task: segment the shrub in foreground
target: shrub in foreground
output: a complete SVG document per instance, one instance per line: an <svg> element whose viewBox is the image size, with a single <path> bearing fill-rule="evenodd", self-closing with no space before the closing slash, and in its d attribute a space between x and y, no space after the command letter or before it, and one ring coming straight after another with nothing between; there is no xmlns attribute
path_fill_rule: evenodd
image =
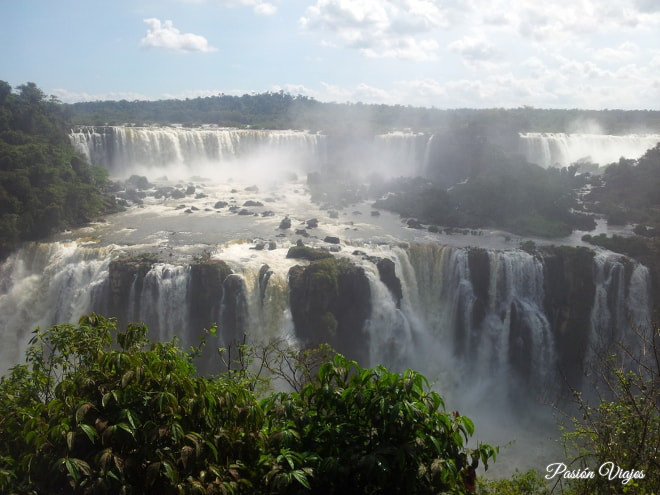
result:
<svg viewBox="0 0 660 495"><path fill-rule="evenodd" d="M80 319L79 325L57 325L45 331L36 330L27 353L27 364L16 367L0 381L0 489L1 493L74 494L352 493L464 493L473 490L476 467L495 458L495 449L485 445L470 451L464 444L475 428L470 419L445 411L441 397L428 389L425 377L409 370L400 376L381 367L366 370L338 355L320 368L317 377L297 392L274 394L260 401L239 373L209 378L197 375L192 362L197 351L184 352L174 342L150 343L144 325L131 325L123 332L116 332L116 321L91 314Z"/></svg>

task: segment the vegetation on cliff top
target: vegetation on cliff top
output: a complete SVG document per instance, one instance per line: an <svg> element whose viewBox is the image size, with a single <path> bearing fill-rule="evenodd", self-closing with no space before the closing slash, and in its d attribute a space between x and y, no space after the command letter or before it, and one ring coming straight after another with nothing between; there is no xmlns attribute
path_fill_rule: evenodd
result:
<svg viewBox="0 0 660 495"><path fill-rule="evenodd" d="M47 99L43 92L32 83L19 86L14 94L11 86L0 80L0 258L6 255L22 241L39 239L58 230L90 221L100 214L115 208L114 200L101 193L107 184L107 174L104 169L88 166L84 159L75 152L68 138L69 125L61 104L52 99Z"/></svg>

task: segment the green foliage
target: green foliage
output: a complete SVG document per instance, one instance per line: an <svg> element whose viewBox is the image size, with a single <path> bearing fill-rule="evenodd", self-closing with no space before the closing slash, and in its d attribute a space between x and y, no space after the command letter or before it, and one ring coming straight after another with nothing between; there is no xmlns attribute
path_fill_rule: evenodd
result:
<svg viewBox="0 0 660 495"><path fill-rule="evenodd" d="M488 480L483 478L479 478L476 493L480 495L550 495L551 490L542 474L533 469L525 472L521 472L517 471L508 479Z"/></svg>
<svg viewBox="0 0 660 495"><path fill-rule="evenodd" d="M418 218L421 222L450 227L492 227L501 228L517 234L550 237L560 237L568 235L575 228L588 230L595 226L593 218L575 213L571 210L577 207L575 191L584 184L586 179L573 173L567 169L544 169L524 162L513 154L498 158L497 162L471 172L468 181L455 185L448 190L425 181L407 181L394 184L398 193L375 203L376 207L392 210L404 216Z"/></svg>
<svg viewBox="0 0 660 495"><path fill-rule="evenodd" d="M569 417L572 428L564 436L566 448L573 460L569 470L590 468L597 473L593 478L574 480L571 484L572 493L577 495L634 493L651 495L660 485L660 326L656 325L647 330L639 330L636 335L640 348L635 349L625 345L604 359L600 368L596 370L601 400L595 405L579 393L575 392L575 401L580 413ZM612 480L598 472L604 463L613 463L614 472L643 472L643 478L633 479L626 483L616 475Z"/></svg>
<svg viewBox="0 0 660 495"><path fill-rule="evenodd" d="M660 232L660 142L656 147L649 150L639 160L631 160L621 159L618 163L612 164L606 168L602 176L602 180L595 181L595 186L586 198L591 203L591 207L596 211L605 214L610 224L642 223L654 228L656 232Z"/></svg>
<svg viewBox="0 0 660 495"><path fill-rule="evenodd" d="M273 394L259 402L248 385L249 376L235 370L213 378L198 376L192 363L199 347L186 354L174 343L149 343L145 326L131 323L125 331L117 332L115 321L96 315L83 316L78 325L57 325L45 331L36 330L27 352L27 364L14 367L0 382L0 490L4 493L72 494L287 493L436 493L442 490L460 494L472 489L477 465L494 459L496 450L483 444L473 451L464 445L475 429L471 420L456 413L446 413L441 397L427 390L426 378L410 370L399 376L381 367L366 370L338 355L331 361L318 364L328 356L328 349L298 354L277 347L264 351L262 365L279 376L288 375L298 392Z"/></svg>
<svg viewBox="0 0 660 495"><path fill-rule="evenodd" d="M443 400L436 393L428 391L428 383L422 375L410 370L401 375L389 372L385 368L365 369L337 354L334 360L321 366L317 378L297 393L275 395L265 400L266 428L270 447L280 454L266 478L273 484L282 487L281 493L296 493L296 487L289 488L291 478L305 477L313 492L346 493L358 491L362 493L436 493L440 491L463 493L472 489L476 468L481 461L487 467L489 460L495 458L496 450L485 444L473 450L465 448L465 441L474 433L474 425L469 419L458 414L445 412ZM299 457L288 457L290 451L302 453Z"/></svg>
<svg viewBox="0 0 660 495"><path fill-rule="evenodd" d="M115 209L114 200L102 195L100 191L107 186L107 175L97 169L90 169L83 158L76 154L68 138L68 124L63 114L61 105L47 98L32 82L19 86L16 94L11 92L11 87L3 82L0 100L0 257L7 255L20 241L38 239L63 228L87 222L102 213Z"/></svg>
<svg viewBox="0 0 660 495"><path fill-rule="evenodd" d="M332 258L333 256L329 251L323 248L314 248L306 246L292 246L287 253L287 258L302 259L306 259L311 261L320 260L326 258Z"/></svg>

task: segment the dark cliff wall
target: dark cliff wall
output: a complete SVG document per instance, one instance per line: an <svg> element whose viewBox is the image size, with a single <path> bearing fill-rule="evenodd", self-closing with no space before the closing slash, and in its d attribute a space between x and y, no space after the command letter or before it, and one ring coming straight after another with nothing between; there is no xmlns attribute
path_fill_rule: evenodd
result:
<svg viewBox="0 0 660 495"><path fill-rule="evenodd" d="M367 335L363 330L364 324L371 311L370 292L369 282L362 268L356 266L344 259L327 258L311 262L307 267L296 265L289 270L289 284L290 306L296 333L304 345L314 345L326 342L349 358L367 362L369 344Z"/></svg>

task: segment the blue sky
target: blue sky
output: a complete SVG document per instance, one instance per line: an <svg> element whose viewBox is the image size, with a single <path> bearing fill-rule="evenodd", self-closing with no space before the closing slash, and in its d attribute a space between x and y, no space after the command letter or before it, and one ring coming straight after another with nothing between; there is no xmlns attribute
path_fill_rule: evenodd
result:
<svg viewBox="0 0 660 495"><path fill-rule="evenodd" d="M297 0L4 0L0 22L0 78L15 86L30 81L66 102L103 99L157 99L284 90L293 94L303 94L325 101L357 101L447 108L466 107L511 107L660 109L660 0Z"/></svg>

